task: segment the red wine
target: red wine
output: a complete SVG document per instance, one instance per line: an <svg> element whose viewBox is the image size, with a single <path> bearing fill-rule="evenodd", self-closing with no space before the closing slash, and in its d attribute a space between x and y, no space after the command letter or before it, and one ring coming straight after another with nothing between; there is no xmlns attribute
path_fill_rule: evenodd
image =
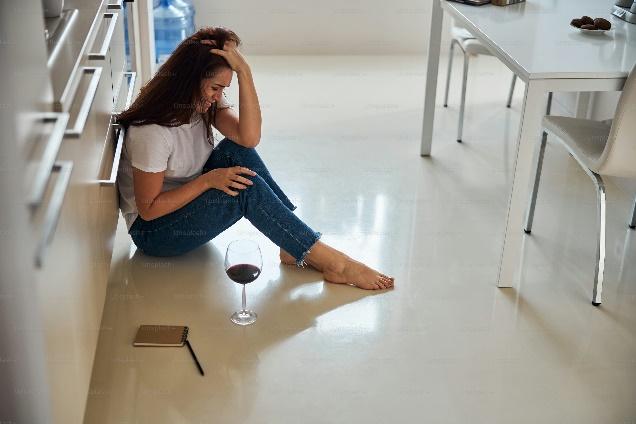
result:
<svg viewBox="0 0 636 424"><path fill-rule="evenodd" d="M232 266L226 270L228 277L237 283L242 284L246 284L252 282L257 279L260 274L261 270L257 266L249 264L238 264Z"/></svg>

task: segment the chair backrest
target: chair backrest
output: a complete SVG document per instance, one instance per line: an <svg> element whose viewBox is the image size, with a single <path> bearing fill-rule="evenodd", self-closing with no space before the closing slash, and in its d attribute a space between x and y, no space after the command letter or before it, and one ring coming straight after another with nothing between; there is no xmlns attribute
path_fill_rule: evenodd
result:
<svg viewBox="0 0 636 424"><path fill-rule="evenodd" d="M599 160L599 173L603 175L632 178L636 178L636 64L627 79L620 97L606 146Z"/></svg>

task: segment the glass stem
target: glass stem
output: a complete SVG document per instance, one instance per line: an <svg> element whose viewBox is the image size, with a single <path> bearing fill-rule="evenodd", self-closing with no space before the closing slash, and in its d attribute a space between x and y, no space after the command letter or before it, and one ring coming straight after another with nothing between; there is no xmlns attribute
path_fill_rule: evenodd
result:
<svg viewBox="0 0 636 424"><path fill-rule="evenodd" d="M245 311L246 309L246 291L245 284L243 284L242 297L242 310Z"/></svg>

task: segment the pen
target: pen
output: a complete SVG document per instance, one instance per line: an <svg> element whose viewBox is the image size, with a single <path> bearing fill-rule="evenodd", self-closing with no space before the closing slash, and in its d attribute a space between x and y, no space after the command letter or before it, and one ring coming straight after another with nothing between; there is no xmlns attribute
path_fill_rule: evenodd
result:
<svg viewBox="0 0 636 424"><path fill-rule="evenodd" d="M203 370L193 350L189 341L190 340L186 340L185 342L191 354L200 373L203 377L205 375Z"/></svg>

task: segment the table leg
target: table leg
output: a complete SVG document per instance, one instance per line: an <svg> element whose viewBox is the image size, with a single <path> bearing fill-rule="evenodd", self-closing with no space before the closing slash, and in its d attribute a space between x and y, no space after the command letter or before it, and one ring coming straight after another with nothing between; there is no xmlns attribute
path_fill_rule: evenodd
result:
<svg viewBox="0 0 636 424"><path fill-rule="evenodd" d="M547 87L539 81L529 81L526 85L522 110L520 128L517 144L517 152L514 167L514 174L510 191L503 247L499 265L498 287L513 287L518 281L520 275L524 233L523 229L526 204L530 194L534 152L541 135L541 122L546 110L546 103Z"/></svg>
<svg viewBox="0 0 636 424"><path fill-rule="evenodd" d="M432 6L427 63L427 75L425 89L424 111L420 156L430 156L433 136L433 129L435 110L437 81L440 51L442 27L443 15L443 11L440 4L440 0L434 0Z"/></svg>

